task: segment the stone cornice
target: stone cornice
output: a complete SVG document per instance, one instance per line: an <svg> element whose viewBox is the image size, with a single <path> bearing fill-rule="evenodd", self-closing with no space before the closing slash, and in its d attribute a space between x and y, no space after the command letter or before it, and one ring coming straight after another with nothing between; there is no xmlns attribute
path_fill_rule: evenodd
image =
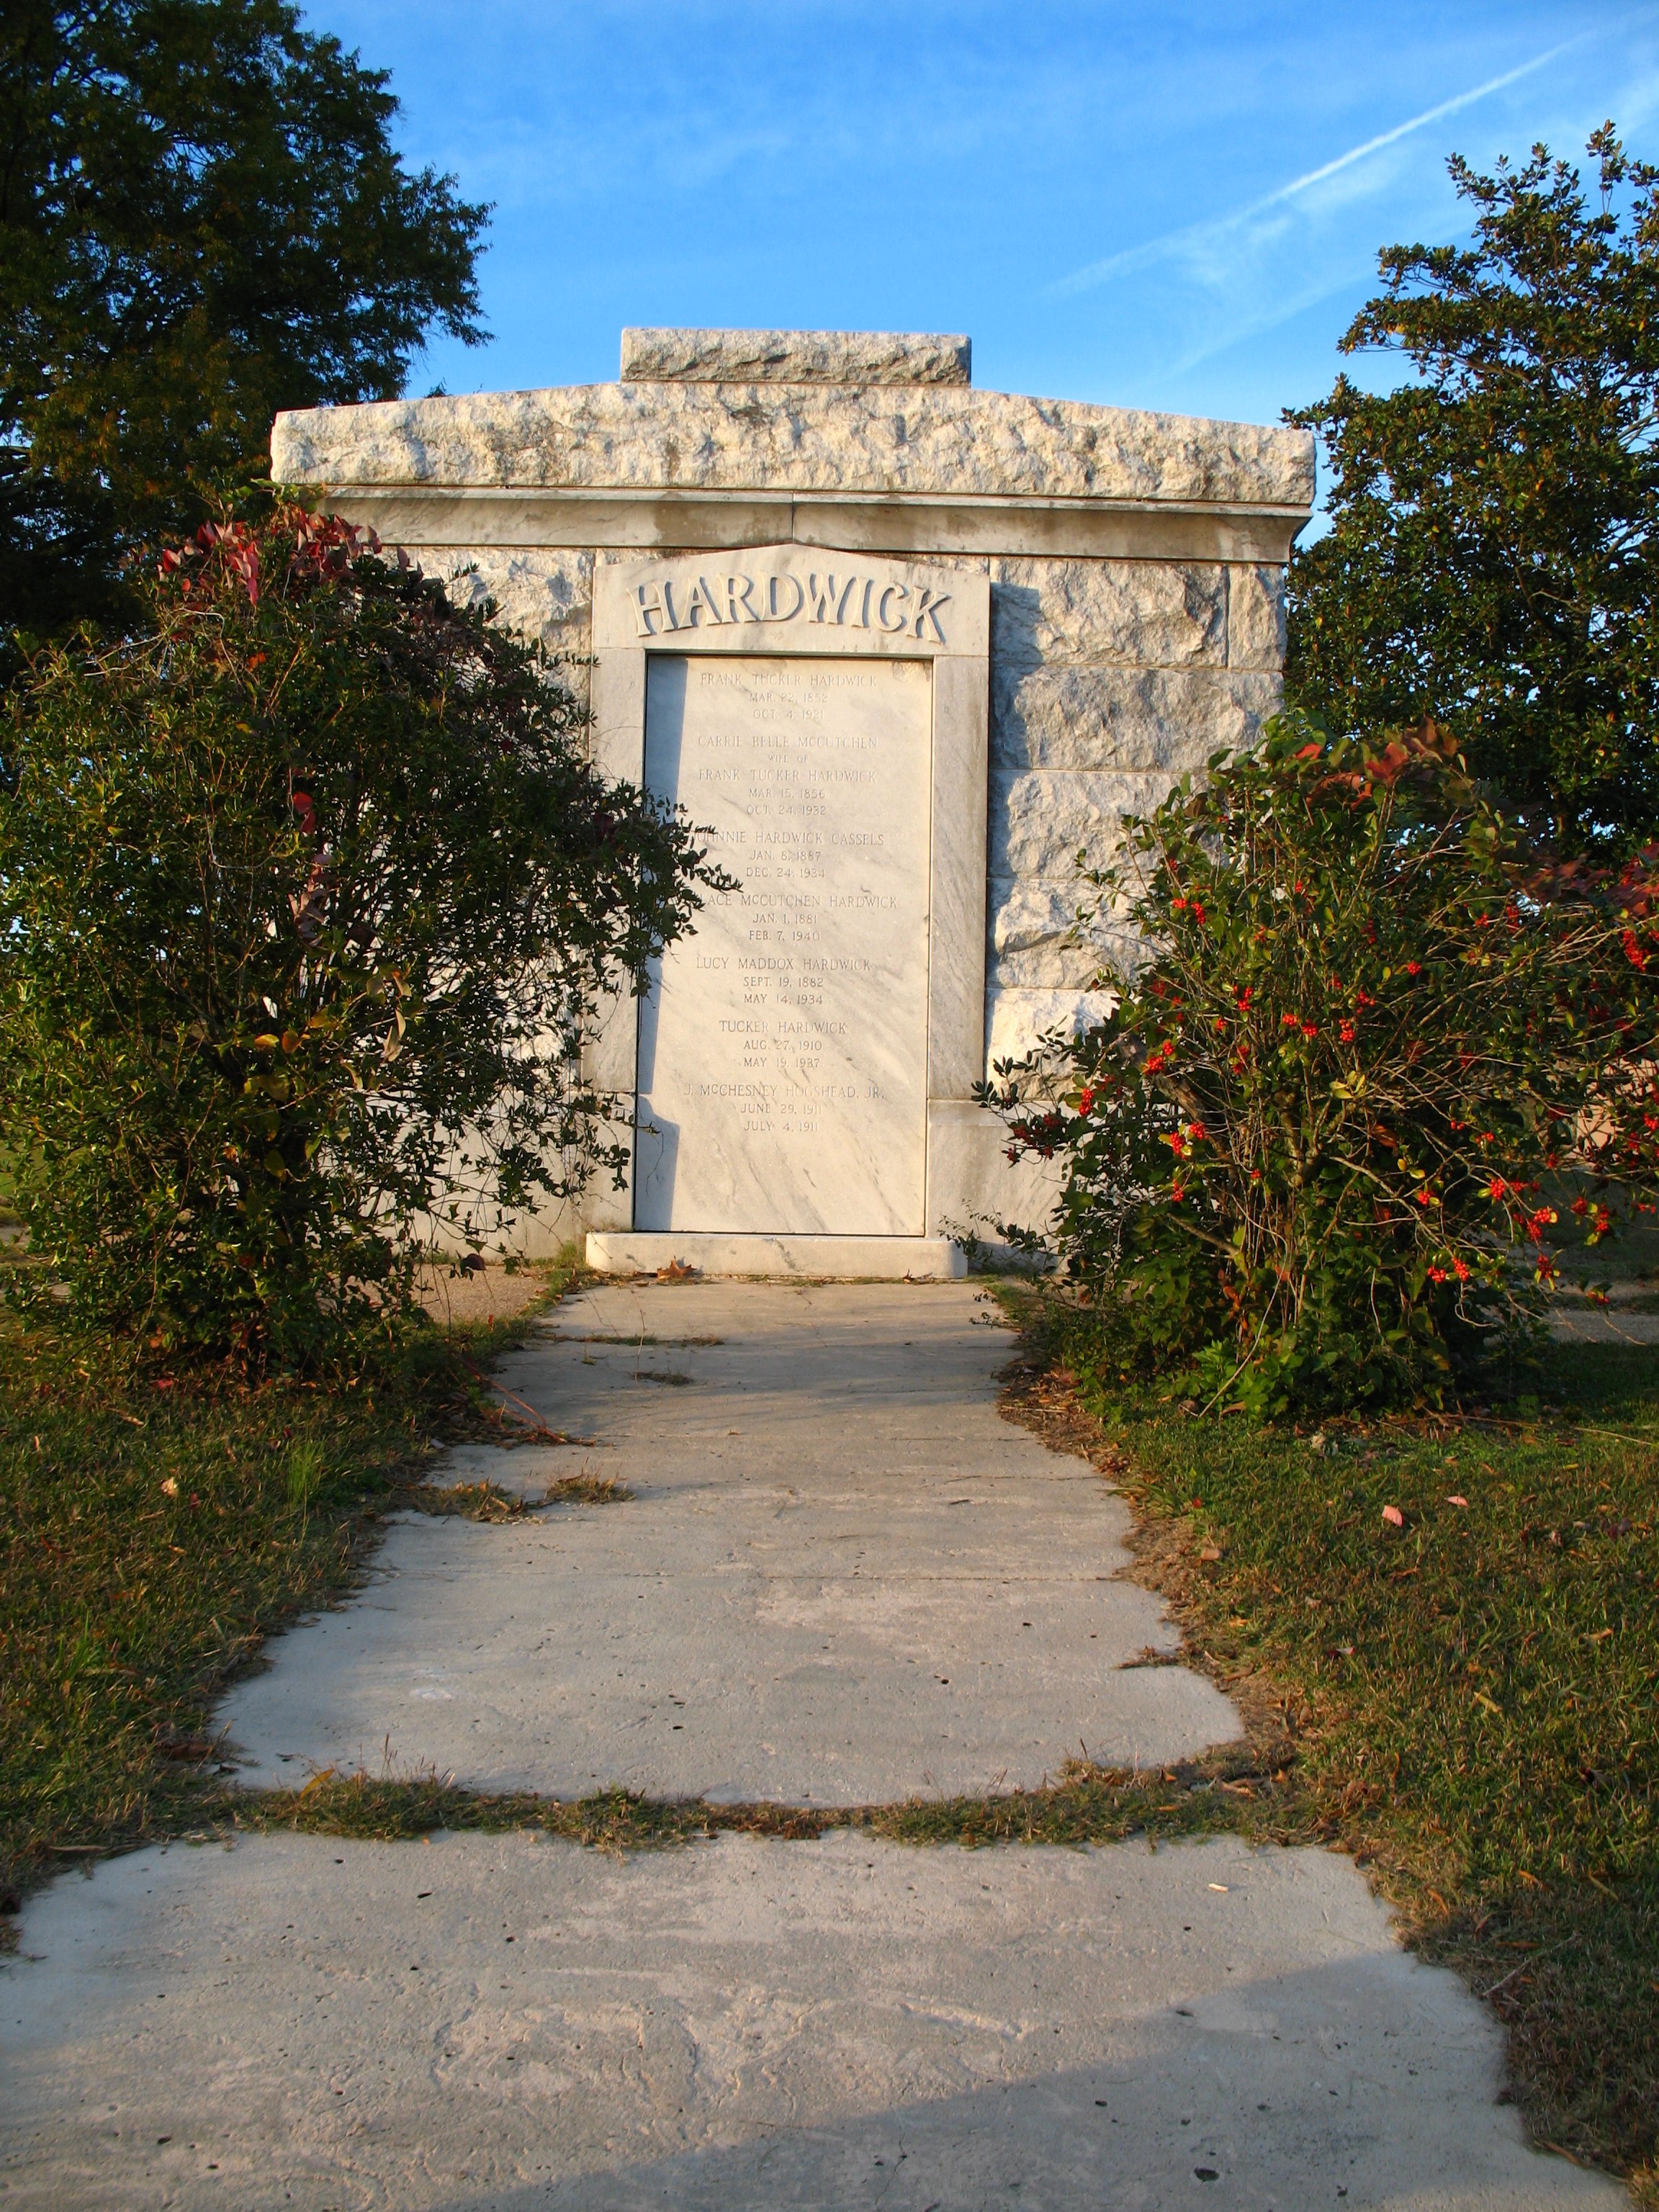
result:
<svg viewBox="0 0 1659 2212"><path fill-rule="evenodd" d="M833 550L892 554L1154 559L1281 563L1308 518L1307 507L1221 502L976 495L465 487L354 482L348 479L307 486L311 496L376 532L386 544L421 547L557 547L652 550L698 550L790 542Z"/></svg>

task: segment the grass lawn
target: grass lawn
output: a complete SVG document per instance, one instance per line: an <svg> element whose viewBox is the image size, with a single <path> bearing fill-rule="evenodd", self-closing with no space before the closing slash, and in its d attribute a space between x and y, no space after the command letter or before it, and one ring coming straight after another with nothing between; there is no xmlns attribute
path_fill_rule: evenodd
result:
<svg viewBox="0 0 1659 2212"><path fill-rule="evenodd" d="M1231 1785L1239 1826L1259 1835L1340 1844L1364 1863L1423 1955L1454 1966L1493 2007L1510 2029L1510 2090L1540 2142L1629 2176L1642 2202L1659 2203L1659 1349L1577 1343L1554 1351L1535 1419L1331 1424L1315 1436L1253 1429L1243 1420L1188 1418L1166 1400L1127 1398L1091 1374L1089 1328L1081 1316L1026 1297L1032 1361L1015 1393L1030 1425L1095 1456L1134 1500L1143 1518L1143 1577L1168 1595L1200 1663L1238 1698L1250 1722L1261 1777Z"/></svg>
<svg viewBox="0 0 1659 2212"><path fill-rule="evenodd" d="M451 1328L393 1386L331 1391L276 1382L258 1389L134 1376L46 1332L27 1333L0 1312L0 1883L10 1907L34 1880L76 1857L211 1823L223 1816L224 1786L206 1732L211 1697L271 1632L353 1583L380 1512L407 1500L407 1482L422 1471L434 1432L476 1431L492 1417L465 1363L486 1360L515 1335L514 1324ZM572 1269L547 1269L550 1297ZM496 1501L461 1503L495 1518Z"/></svg>

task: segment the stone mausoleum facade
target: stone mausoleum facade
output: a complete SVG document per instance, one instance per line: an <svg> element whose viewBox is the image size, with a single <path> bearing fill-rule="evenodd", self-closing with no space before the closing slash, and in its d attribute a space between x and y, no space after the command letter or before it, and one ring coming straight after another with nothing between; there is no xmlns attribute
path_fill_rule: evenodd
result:
<svg viewBox="0 0 1659 2212"><path fill-rule="evenodd" d="M988 1065L1090 1013L1095 947L1070 942L1079 848L1104 856L1125 814L1144 811L1218 748L1247 745L1281 698L1284 564L1314 499L1314 453L1309 434L975 390L966 338L893 334L628 331L617 384L311 410L278 416L271 439L274 477L368 526L563 656L572 686L591 693L595 757L712 826L714 852L742 885L668 955L650 999L615 1007L592 1045L595 1073L639 1106L634 1177L623 1193L594 1190L585 1220L596 1262L623 1268L678 1259L714 1271L859 1274L957 1272L951 1229L1043 1212L1032 1171L1006 1167L999 1125L970 1098ZM530 1248L569 1233L568 1219L531 1225Z"/></svg>

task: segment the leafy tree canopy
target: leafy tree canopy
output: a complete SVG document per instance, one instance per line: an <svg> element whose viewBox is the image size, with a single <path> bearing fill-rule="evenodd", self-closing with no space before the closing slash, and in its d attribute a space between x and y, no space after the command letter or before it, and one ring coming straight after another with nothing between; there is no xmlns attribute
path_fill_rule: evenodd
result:
<svg viewBox="0 0 1659 2212"><path fill-rule="evenodd" d="M1638 844L1659 830L1659 654L1652 612L1659 556L1659 170L1628 157L1609 124L1589 140L1600 189L1588 197L1577 171L1538 146L1525 166L1483 177L1457 158L1449 166L1459 192L1476 211L1472 245L1392 246L1379 256L1385 290L1365 305L1340 343L1348 354L1376 348L1403 352L1417 374L1397 390L1376 396L1341 376L1328 398L1289 417L1319 432L1331 467L1330 532L1297 556L1291 573L1291 696L1342 732L1407 725L1431 714L1455 732L1474 769L1533 822L1574 847Z"/></svg>
<svg viewBox="0 0 1659 2212"><path fill-rule="evenodd" d="M136 543L192 526L215 507L213 494L264 472L270 420L279 408L396 397L422 336L434 325L468 343L481 340L474 264L488 210L458 199L452 178L404 170L387 136L397 106L385 73L365 69L332 38L307 32L286 0L10 0L0 21L0 633L48 630L112 610L118 557Z"/></svg>

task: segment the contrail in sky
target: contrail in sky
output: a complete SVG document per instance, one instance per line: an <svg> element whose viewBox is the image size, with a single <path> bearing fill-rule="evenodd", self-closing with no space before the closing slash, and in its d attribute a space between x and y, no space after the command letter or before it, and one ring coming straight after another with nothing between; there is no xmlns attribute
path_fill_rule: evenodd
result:
<svg viewBox="0 0 1659 2212"><path fill-rule="evenodd" d="M1439 104L1347 151L1228 216L1190 225L1086 265L1045 288L1049 297L1075 295L1117 276L1153 264L1185 245L1220 237L1394 143L1530 75L1572 48L1599 34L1601 26L1559 44L1527 63Z"/></svg>

